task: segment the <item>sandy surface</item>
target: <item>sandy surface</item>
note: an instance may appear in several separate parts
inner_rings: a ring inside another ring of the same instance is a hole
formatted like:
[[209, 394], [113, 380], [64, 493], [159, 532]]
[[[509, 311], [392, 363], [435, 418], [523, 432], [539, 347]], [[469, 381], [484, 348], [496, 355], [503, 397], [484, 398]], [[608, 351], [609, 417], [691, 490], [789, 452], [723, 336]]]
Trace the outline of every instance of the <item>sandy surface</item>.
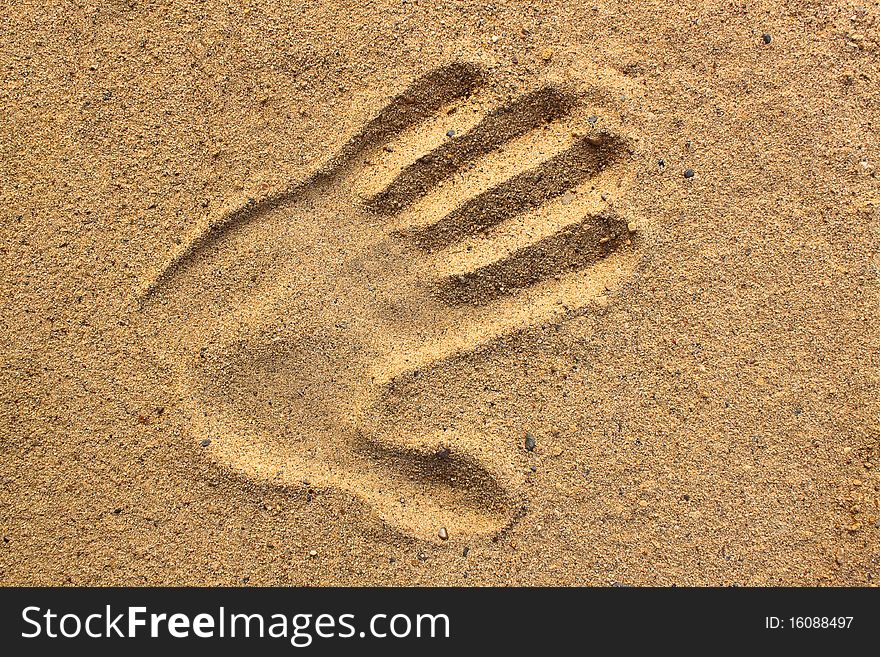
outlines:
[[705, 2], [677, 8], [661, 2], [494, 2], [246, 3], [132, 1], [47, 7], [5, 3], [0, 15], [2, 216], [0, 584], [874, 585], [880, 576], [880, 398], [878, 394], [880, 18], [876, 5], [842, 2]]

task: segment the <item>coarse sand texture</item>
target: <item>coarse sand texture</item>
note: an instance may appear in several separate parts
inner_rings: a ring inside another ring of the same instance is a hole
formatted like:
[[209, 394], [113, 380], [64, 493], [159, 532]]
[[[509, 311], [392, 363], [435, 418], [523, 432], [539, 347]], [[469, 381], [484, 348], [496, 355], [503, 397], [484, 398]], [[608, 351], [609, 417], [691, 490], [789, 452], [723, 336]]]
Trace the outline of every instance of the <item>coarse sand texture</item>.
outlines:
[[880, 219], [877, 171], [880, 116], [880, 11], [855, 2], [541, 2], [183, 2], [7, 5], [0, 20], [2, 213], [0, 582], [7, 585], [875, 585], [880, 557]]

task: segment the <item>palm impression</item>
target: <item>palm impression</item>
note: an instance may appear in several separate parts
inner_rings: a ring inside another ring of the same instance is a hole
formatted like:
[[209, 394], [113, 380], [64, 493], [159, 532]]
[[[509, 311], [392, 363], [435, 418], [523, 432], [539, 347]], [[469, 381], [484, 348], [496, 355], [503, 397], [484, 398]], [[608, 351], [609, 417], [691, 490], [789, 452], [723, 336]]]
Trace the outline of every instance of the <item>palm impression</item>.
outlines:
[[[634, 269], [637, 253], [628, 218], [613, 214], [599, 192], [633, 180], [632, 161], [626, 136], [612, 122], [599, 83], [538, 86], [486, 110], [485, 75], [477, 65], [455, 64], [430, 72], [392, 100], [331, 161], [306, 180], [221, 214], [147, 285], [143, 300], [168, 323], [167, 356], [176, 370], [190, 417], [193, 442], [220, 464], [246, 478], [275, 486], [331, 490], [350, 496], [393, 529], [418, 537], [436, 537], [441, 526], [454, 536], [498, 532], [511, 523], [517, 510], [517, 474], [485, 446], [511, 437], [485, 434], [478, 428], [458, 429], [402, 421], [381, 402], [390, 390], [434, 368], [451, 366], [501, 337], [534, 325], [561, 321], [617, 289]], [[447, 390], [429, 390], [446, 404]], [[448, 399], [449, 405], [469, 403], [467, 399]]]

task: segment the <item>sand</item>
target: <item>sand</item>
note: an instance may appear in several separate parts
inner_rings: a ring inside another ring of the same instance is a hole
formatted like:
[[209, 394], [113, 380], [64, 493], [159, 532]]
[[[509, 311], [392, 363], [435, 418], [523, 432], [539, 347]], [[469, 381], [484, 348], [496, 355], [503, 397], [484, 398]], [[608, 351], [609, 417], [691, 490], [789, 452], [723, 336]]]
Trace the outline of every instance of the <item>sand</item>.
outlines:
[[865, 3], [704, 2], [682, 8], [654, 2], [371, 2], [146, 4], [133, 1], [104, 4], [5, 5], [0, 23], [2, 227], [0, 583], [7, 585], [875, 585], [880, 577], [880, 404], [878, 368], [880, 12]]

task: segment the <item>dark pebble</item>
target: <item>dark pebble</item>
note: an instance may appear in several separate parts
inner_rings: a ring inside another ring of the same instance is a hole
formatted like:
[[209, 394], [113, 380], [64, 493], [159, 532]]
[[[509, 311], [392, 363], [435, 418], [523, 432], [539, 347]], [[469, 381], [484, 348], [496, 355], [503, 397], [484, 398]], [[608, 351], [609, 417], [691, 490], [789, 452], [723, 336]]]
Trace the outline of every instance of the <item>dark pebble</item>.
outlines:
[[456, 133], [455, 132], [453, 129], [451, 129], [446, 132], [446, 135], [451, 138], [452, 137], [454, 137]]
[[657, 162], [658, 166], [663, 167], [665, 166], [665, 160], [663, 159], [658, 159]]
[[203, 439], [200, 444], [202, 447], [206, 447], [210, 445], [211, 444], [211, 440], [209, 439]]
[[762, 39], [764, 44], [770, 44], [772, 40], [772, 36], [766, 33], [762, 35]]
[[587, 120], [589, 124], [596, 124], [598, 120], [598, 116], [593, 115], [587, 118]]
[[684, 177], [686, 178], [690, 178], [694, 177], [695, 173], [693, 169], [687, 169], [684, 173]]
[[466, 557], [468, 556], [470, 549], [467, 545], [463, 549], [463, 556]]
[[531, 433], [527, 433], [525, 439], [525, 448], [529, 451], [533, 451], [536, 447], [536, 440]]

